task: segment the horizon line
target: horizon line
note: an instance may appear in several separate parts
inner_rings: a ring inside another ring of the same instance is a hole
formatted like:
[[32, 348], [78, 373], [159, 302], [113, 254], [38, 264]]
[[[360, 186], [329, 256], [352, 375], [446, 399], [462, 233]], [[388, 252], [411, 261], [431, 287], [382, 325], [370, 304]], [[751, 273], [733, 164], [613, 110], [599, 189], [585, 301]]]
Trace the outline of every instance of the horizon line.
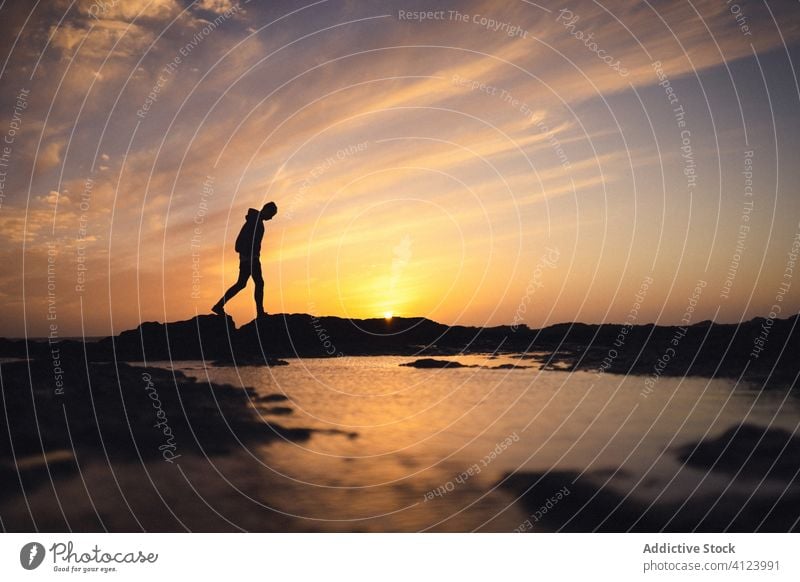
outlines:
[[[784, 317], [773, 317], [754, 316], [749, 319], [730, 322], [725, 322], [706, 319], [686, 325], [674, 324], [662, 324], [654, 322], [638, 323], [614, 322], [588, 323], [580, 321], [560, 322], [537, 328], [532, 328], [523, 323], [516, 324], [512, 323], [487, 326], [455, 324], [447, 324], [422, 316], [402, 316], [362, 318], [348, 318], [335, 315], [316, 315], [308, 313], [290, 313], [268, 314], [267, 317], [307, 316], [316, 319], [333, 318], [351, 321], [367, 321], [376, 320], [391, 321], [397, 319], [413, 319], [426, 320], [436, 324], [450, 328], [459, 327], [487, 329], [510, 327], [524, 328], [530, 331], [540, 331], [557, 326], [572, 325], [601, 326], [605, 325], [639, 327], [653, 326], [658, 327], [693, 327], [701, 324], [722, 325], [739, 325], [757, 320], [787, 321], [800, 316], [800, 312]], [[107, 335], [65, 335], [59, 337], [53, 344], [61, 341], [100, 340], [117, 336]], [[142, 321], [135, 327], [119, 331], [117, 335], [129, 331], [133, 331], [145, 323], [153, 323], [165, 325], [188, 321], [197, 317], [222, 317], [214, 314], [199, 314], [189, 319], [164, 322], [150, 320]], [[12, 337], [0, 336], [0, 340], [17, 341], [21, 340], [32, 341], [50, 341], [47, 336]], [[234, 329], [239, 330], [257, 320], [257, 318], [253, 318]]]

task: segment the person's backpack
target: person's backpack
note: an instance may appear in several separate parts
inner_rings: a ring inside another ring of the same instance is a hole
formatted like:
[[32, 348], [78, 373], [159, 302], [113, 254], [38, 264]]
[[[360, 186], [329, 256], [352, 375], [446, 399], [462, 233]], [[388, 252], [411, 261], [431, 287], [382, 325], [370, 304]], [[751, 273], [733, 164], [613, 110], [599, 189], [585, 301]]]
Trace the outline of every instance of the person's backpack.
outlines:
[[235, 244], [235, 249], [237, 253], [249, 255], [253, 246], [256, 226], [258, 217], [258, 211], [254, 209], [250, 209], [247, 214], [245, 223], [242, 227], [237, 237]]

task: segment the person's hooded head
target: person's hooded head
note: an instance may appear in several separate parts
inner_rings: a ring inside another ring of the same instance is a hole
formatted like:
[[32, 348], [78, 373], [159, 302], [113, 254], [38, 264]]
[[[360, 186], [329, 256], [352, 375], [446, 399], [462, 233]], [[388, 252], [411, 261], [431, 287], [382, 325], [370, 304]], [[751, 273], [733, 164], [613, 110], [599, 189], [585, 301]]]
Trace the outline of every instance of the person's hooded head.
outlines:
[[270, 220], [276, 215], [278, 210], [275, 202], [269, 202], [263, 206], [259, 214], [260, 220]]

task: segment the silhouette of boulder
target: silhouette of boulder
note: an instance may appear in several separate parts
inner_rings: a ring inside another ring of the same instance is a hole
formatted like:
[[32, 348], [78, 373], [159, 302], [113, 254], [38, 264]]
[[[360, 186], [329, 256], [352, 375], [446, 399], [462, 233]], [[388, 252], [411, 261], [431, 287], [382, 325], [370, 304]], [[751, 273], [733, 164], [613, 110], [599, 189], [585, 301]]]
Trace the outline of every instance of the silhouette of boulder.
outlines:
[[255, 400], [259, 402], [282, 402], [290, 400], [288, 397], [282, 394], [271, 394], [258, 397]]
[[294, 410], [292, 408], [276, 406], [277, 407], [272, 407], [268, 408], [263, 411], [264, 414], [275, 415], [289, 415], [293, 414]]
[[191, 360], [198, 359], [207, 360], [231, 358], [232, 349], [236, 344], [237, 331], [231, 316], [201, 315], [184, 321], [168, 323], [148, 322], [143, 323], [135, 329], [123, 332], [114, 337], [104, 339], [91, 347], [95, 356], [104, 356], [108, 359], [116, 358], [124, 361]]
[[737, 474], [743, 478], [761, 479], [765, 477], [790, 481], [795, 481], [800, 470], [800, 437], [794, 436], [787, 430], [757, 426], [752, 424], [744, 424], [729, 429], [718, 438], [684, 446], [678, 449], [678, 456], [680, 460], [696, 468], [730, 474]]
[[511, 369], [516, 370], [520, 370], [532, 368], [532, 366], [519, 365], [508, 363], [504, 364], [493, 366], [483, 366], [484, 369], [499, 370], [507, 370]]
[[465, 368], [474, 367], [476, 366], [465, 365], [455, 361], [440, 360], [429, 358], [423, 358], [411, 362], [400, 364], [400, 366], [426, 369], [449, 368]]

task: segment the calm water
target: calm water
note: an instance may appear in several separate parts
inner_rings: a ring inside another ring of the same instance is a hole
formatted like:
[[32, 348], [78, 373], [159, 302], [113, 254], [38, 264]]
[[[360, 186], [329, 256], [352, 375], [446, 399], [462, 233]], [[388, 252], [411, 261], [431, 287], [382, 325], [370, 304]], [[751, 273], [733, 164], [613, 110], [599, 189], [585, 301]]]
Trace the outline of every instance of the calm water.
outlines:
[[[175, 367], [203, 381], [253, 387], [260, 395], [284, 393], [290, 401], [259, 405], [262, 412], [269, 406], [289, 406], [295, 410], [290, 416], [265, 415], [264, 419], [291, 427], [309, 427], [321, 430], [308, 441], [271, 443], [214, 459], [215, 470], [227, 485], [200, 492], [215, 510], [237, 527], [263, 530], [266, 519], [277, 529], [309, 531], [456, 530], [513, 530], [528, 516], [512, 494], [497, 484], [508, 472], [562, 470], [595, 473], [624, 494], [632, 490], [638, 498], [669, 500], [683, 497], [699, 485], [702, 492], [727, 486], [726, 478], [681, 466], [674, 454], [675, 447], [718, 435], [742, 421], [794, 430], [800, 418], [796, 399], [758, 391], [723, 380], [661, 378], [650, 396], [641, 396], [645, 378], [541, 371], [535, 368], [516, 370], [459, 369], [425, 370], [398, 366], [410, 358], [390, 357], [290, 360], [289, 367], [204, 368], [200, 363], [182, 362]], [[530, 364], [527, 360], [473, 356], [457, 359], [464, 364], [496, 365], [511, 362]], [[191, 458], [181, 464], [190, 479], [195, 480]]]

